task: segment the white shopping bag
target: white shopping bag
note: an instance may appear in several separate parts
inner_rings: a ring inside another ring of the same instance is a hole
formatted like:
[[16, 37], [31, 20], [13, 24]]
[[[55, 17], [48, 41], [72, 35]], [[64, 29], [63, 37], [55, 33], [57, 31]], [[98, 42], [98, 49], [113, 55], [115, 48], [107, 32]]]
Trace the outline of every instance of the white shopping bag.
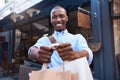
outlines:
[[[63, 71], [71, 71], [73, 73], [77, 73], [79, 77], [79, 80], [93, 80], [93, 76], [91, 71], [86, 57], [84, 57], [71, 61], [64, 61], [64, 64], [61, 65], [56, 67], [50, 68], [51, 69], [62, 72]], [[47, 67], [47, 64], [44, 64], [43, 67], [43, 71], [44, 69], [45, 68]]]

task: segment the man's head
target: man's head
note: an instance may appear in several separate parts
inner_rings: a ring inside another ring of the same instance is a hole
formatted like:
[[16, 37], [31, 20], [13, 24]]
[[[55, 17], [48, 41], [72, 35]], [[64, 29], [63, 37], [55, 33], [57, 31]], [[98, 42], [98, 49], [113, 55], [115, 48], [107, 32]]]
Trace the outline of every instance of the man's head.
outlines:
[[54, 31], [55, 30], [60, 32], [66, 29], [66, 24], [68, 20], [67, 12], [66, 11], [63, 7], [58, 6], [54, 7], [51, 11], [51, 15], [50, 13], [51, 17], [51, 22], [54, 27]]

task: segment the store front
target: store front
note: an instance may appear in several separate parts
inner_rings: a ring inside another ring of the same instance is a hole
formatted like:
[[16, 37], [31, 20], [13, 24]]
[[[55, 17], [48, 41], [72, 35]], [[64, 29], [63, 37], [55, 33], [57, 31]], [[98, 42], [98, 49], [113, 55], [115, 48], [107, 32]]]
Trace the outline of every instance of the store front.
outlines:
[[[120, 52], [119, 47], [120, 47], [119, 42], [120, 37], [119, 34], [119, 17], [120, 19], [119, 12], [119, 1], [117, 0], [111, 0], [113, 1], [107, 0], [91, 0], [90, 2], [86, 0], [83, 1], [84, 4], [81, 3], [81, 0], [74, 1], [70, 3], [70, 1], [68, 0], [63, 1], [53, 2], [55, 3], [65, 7], [68, 11], [69, 18], [68, 27], [69, 32], [74, 34], [79, 33], [83, 34], [83, 36], [87, 39], [88, 43], [96, 44], [97, 42], [97, 47], [96, 45], [92, 46], [92, 50], [94, 47], [95, 51], [93, 51], [94, 58], [93, 62], [91, 66], [91, 69], [93, 73], [94, 78], [98, 80], [118, 80], [119, 78], [119, 70], [118, 63], [117, 59], [120, 59], [118, 55], [119, 55]], [[9, 25], [2, 25], [4, 26], [0, 28], [3, 32], [11, 30], [9, 33], [8, 46], [8, 52], [10, 61], [15, 60], [17, 64], [23, 64], [24, 60], [29, 60], [27, 53], [28, 48], [36, 42], [40, 37], [52, 34], [53, 30], [53, 28], [50, 23], [49, 15], [48, 13], [50, 10], [55, 4], [54, 4], [48, 8], [46, 5], [51, 4], [53, 4], [52, 3], [48, 1], [44, 6], [45, 1], [44, 1], [40, 4], [42, 5], [38, 4], [37, 6], [31, 7], [33, 8], [35, 7], [37, 10], [42, 9], [38, 7], [44, 7], [44, 9], [40, 14], [35, 12], [31, 17], [27, 13], [27, 18], [23, 19], [18, 18], [17, 20], [16, 18], [16, 22], [13, 22]], [[86, 22], [90, 22], [89, 23], [84, 23], [88, 26], [82, 26], [79, 22], [78, 18], [80, 18], [80, 17], [77, 12], [81, 12], [85, 14], [89, 20]], [[26, 13], [24, 12], [20, 15], [26, 15]], [[7, 18], [11, 18], [9, 17], [8, 17], [3, 20], [4, 22]], [[77, 8], [80, 7], [84, 10], [79, 9]], [[100, 46], [98, 45], [99, 43], [100, 45]], [[13, 15], [12, 13], [11, 16]]]

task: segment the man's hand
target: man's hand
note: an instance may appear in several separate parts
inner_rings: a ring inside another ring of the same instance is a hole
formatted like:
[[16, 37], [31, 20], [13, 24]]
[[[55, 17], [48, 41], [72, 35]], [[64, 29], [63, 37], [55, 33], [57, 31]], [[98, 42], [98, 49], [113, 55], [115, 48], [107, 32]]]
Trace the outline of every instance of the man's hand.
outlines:
[[38, 52], [39, 56], [38, 57], [38, 61], [40, 61], [42, 63], [49, 63], [51, 60], [50, 61], [52, 53], [54, 49], [55, 48], [45, 46], [41, 46], [39, 51]]
[[57, 47], [57, 50], [59, 54], [62, 59], [62, 60], [66, 60], [70, 61], [75, 59], [80, 57], [79, 56], [77, 53], [76, 55], [72, 48], [70, 43], [60, 43], [59, 47]]

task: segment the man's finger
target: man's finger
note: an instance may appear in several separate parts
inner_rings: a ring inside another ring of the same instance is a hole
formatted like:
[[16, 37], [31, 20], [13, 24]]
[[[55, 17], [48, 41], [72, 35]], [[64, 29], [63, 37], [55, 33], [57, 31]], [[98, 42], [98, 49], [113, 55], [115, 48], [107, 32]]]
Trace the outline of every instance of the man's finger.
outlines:
[[61, 43], [58, 48], [63, 48], [69, 46], [71, 46], [71, 44], [69, 43]]

